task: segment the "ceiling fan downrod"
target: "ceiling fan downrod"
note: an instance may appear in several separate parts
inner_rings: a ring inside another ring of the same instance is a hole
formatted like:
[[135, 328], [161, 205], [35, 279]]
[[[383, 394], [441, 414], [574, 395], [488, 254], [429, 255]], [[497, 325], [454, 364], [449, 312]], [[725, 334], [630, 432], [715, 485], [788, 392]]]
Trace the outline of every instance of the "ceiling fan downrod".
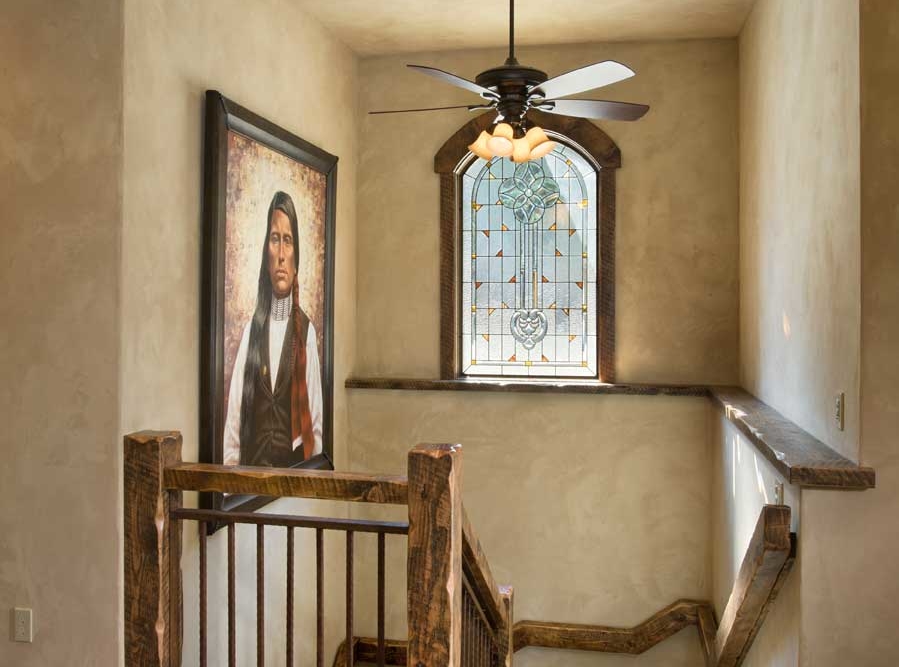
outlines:
[[505, 64], [510, 66], [519, 64], [514, 54], [514, 0], [510, 0], [510, 9], [509, 32], [509, 55]]

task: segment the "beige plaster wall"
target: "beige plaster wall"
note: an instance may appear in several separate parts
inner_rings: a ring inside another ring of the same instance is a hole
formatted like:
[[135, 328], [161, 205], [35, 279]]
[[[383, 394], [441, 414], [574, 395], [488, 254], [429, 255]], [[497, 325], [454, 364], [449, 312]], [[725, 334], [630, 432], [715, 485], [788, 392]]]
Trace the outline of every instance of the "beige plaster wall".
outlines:
[[[184, 434], [184, 458], [197, 460], [203, 114], [203, 91], [212, 88], [340, 158], [337, 180], [335, 338], [335, 451], [337, 467], [347, 467], [347, 412], [343, 382], [353, 364], [355, 349], [355, 206], [357, 150], [356, 56], [288, 0], [264, 0], [248, 5], [237, 0], [161, 1], [125, 0], [124, 217], [122, 228], [121, 411], [122, 433], [143, 428], [180, 429]], [[196, 533], [192, 526], [185, 529], [185, 664], [195, 664], [197, 658], [196, 603]], [[268, 618], [284, 619], [284, 535], [272, 530], [266, 544]], [[223, 610], [225, 556], [222, 533], [213, 536], [210, 546], [210, 609]], [[238, 586], [240, 627], [255, 627], [255, 575], [247, 574]], [[342, 587], [334, 579], [328, 589], [337, 591], [329, 608], [329, 642], [333, 651], [342, 617]], [[315, 633], [309, 605], [297, 610], [298, 649], [306, 650]], [[238, 565], [246, 574], [253, 571], [255, 538], [251, 530], [239, 536]], [[226, 624], [221, 616], [210, 620], [210, 659], [216, 663], [225, 644]], [[284, 501], [269, 505], [265, 511], [345, 513], [345, 507], [311, 507], [304, 503]], [[283, 660], [283, 622], [270, 621], [268, 659]], [[308, 577], [311, 545], [297, 535], [297, 576]], [[255, 652], [255, 634], [239, 632], [239, 660], [249, 662]], [[328, 541], [329, 574], [339, 574], [342, 549]]]
[[861, 125], [861, 459], [876, 468], [877, 488], [860, 494], [833, 495], [816, 490], [803, 493], [803, 664], [818, 667], [858, 664], [874, 667], [895, 666], [899, 648], [897, 601], [899, 597], [899, 578], [896, 574], [895, 555], [899, 547], [899, 460], [895, 426], [899, 417], [899, 361], [896, 343], [899, 338], [899, 123], [895, 109], [899, 108], [899, 6], [892, 0], [860, 0]]
[[[497, 581], [515, 585], [515, 618], [633, 626], [680, 597], [709, 599], [710, 501], [707, 402], [705, 398], [512, 394], [355, 390], [350, 393], [352, 468], [373, 471], [405, 471], [407, 451], [420, 442], [463, 443], [463, 497], [470, 519], [482, 542]], [[639, 666], [694, 667], [703, 661], [695, 629], [689, 628], [639, 657], [530, 649], [515, 654], [515, 665], [550, 667], [634, 665]], [[388, 635], [405, 637], [405, 539], [388, 542]], [[360, 632], [375, 632], [374, 547], [370, 540], [360, 561], [356, 607]], [[371, 516], [364, 506], [353, 506], [354, 515]], [[379, 516], [404, 517], [401, 508]]]
[[[740, 35], [740, 335], [741, 383], [748, 390], [846, 456], [857, 460], [859, 431], [858, 376], [859, 340], [859, 163], [858, 0], [758, 0]], [[832, 416], [836, 393], [846, 393], [846, 429], [840, 432]]]
[[[118, 279], [121, 207], [122, 123], [122, 10], [116, 0], [5, 2], [0, 13], [0, 207], [0, 366], [3, 378], [0, 394], [0, 490], [0, 615], [3, 619], [0, 664], [21, 667], [73, 664], [116, 665], [121, 641], [117, 641], [121, 591], [115, 574], [121, 558], [117, 526], [120, 513], [117, 468], [119, 458], [118, 403], [119, 396]], [[8, 612], [14, 605], [34, 609], [34, 644], [10, 642]]]
[[[795, 1], [757, 0], [740, 36], [740, 333], [741, 385], [846, 456], [858, 459], [859, 255], [859, 170], [858, 5], [856, 0]], [[715, 550], [713, 556], [716, 608], [721, 614], [762, 503], [773, 502], [773, 483], [783, 481], [716, 412], [712, 440], [718, 466], [714, 479]], [[746, 665], [785, 666], [821, 664], [809, 659], [806, 649], [815, 605], [806, 594], [821, 584], [814, 560], [819, 557], [833, 558], [838, 551], [826, 555], [811, 542], [821, 537], [821, 528], [813, 524], [815, 500], [786, 484], [786, 503], [793, 508], [793, 528], [800, 536], [799, 558], [748, 657]], [[846, 430], [840, 431], [832, 420], [833, 399], [840, 390], [846, 394]], [[846, 495], [829, 493], [834, 503], [845, 502]], [[822, 638], [824, 646], [833, 649], [833, 638]]]
[[[647, 102], [653, 109], [637, 123], [598, 123], [621, 148], [623, 165], [617, 175], [617, 365], [619, 381], [735, 383], [737, 376], [737, 262], [737, 53], [734, 39], [520, 48], [518, 59], [557, 74], [601, 59], [617, 59], [637, 70], [637, 76], [596, 93], [600, 98]], [[361, 122], [360, 143], [358, 293], [359, 332], [357, 374], [436, 377], [438, 372], [438, 222], [439, 180], [433, 172], [433, 156], [447, 138], [471, 118], [465, 110], [364, 117]], [[480, 71], [505, 60], [501, 50], [429, 53], [367, 59], [360, 64], [362, 111], [475, 103], [477, 97], [404, 68], [405, 63], [427, 64], [472, 78]]]

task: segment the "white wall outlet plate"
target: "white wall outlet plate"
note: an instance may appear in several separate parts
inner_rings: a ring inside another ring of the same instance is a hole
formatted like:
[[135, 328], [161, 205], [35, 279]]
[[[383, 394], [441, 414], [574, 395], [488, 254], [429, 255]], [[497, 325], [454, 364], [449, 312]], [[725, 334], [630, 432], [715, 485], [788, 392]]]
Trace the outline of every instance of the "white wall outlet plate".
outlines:
[[15, 608], [12, 610], [13, 622], [13, 640], [17, 642], [24, 642], [29, 643], [33, 642], [32, 610], [28, 608]]

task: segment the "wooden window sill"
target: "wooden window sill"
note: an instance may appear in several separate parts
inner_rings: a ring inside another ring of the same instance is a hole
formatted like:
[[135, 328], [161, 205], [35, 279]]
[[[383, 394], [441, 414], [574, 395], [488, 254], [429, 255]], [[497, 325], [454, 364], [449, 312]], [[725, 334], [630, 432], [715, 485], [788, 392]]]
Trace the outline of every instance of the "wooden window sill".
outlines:
[[588, 380], [564, 379], [550, 380], [496, 379], [492, 378], [476, 379], [455, 379], [451, 380], [408, 378], [348, 378], [344, 387], [353, 389], [422, 390], [500, 392], [604, 394], [643, 395], [708, 396], [708, 388], [704, 386], [641, 384], [611, 384]]
[[849, 490], [863, 490], [875, 487], [875, 472], [873, 468], [859, 465], [841, 455], [766, 404], [739, 387], [656, 384], [612, 384], [581, 380], [456, 379], [452, 380], [414, 378], [348, 378], [344, 384], [347, 389], [359, 389], [433, 391], [461, 391], [621, 395], [706, 397], [723, 410], [724, 415], [780, 473], [788, 482], [806, 488]]

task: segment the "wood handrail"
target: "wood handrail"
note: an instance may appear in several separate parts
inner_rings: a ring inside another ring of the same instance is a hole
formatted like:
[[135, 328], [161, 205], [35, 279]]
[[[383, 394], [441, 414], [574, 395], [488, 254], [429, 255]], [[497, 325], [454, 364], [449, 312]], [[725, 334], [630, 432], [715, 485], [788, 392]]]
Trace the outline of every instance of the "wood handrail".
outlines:
[[500, 588], [495, 581], [485, 553], [463, 507], [462, 512], [462, 525], [463, 543], [462, 548], [463, 568], [470, 577], [470, 582], [474, 589], [483, 609], [494, 628], [506, 628], [511, 620], [507, 616]]
[[166, 489], [186, 491], [202, 491], [282, 497], [302, 497], [307, 498], [390, 504], [406, 504], [408, 487], [406, 478], [399, 475], [378, 475], [331, 471], [219, 465], [200, 463], [183, 463], [166, 467], [164, 471], [163, 484]]
[[696, 625], [700, 610], [712, 610], [708, 602], [689, 600], [678, 600], [634, 627], [626, 628], [592, 625], [544, 622], [524, 620], [514, 623], [514, 645], [516, 651], [526, 647], [537, 647], [631, 654], [641, 654], [686, 627]]
[[[791, 510], [788, 506], [776, 505], [765, 505], [761, 512], [728, 601], [716, 631], [714, 643], [703, 639], [707, 664], [711, 667], [737, 667], [743, 662], [764, 620], [768, 610], [790, 571], [795, 558], [796, 536], [790, 532]], [[701, 628], [701, 638], [709, 636], [712, 632], [710, 627]]]

